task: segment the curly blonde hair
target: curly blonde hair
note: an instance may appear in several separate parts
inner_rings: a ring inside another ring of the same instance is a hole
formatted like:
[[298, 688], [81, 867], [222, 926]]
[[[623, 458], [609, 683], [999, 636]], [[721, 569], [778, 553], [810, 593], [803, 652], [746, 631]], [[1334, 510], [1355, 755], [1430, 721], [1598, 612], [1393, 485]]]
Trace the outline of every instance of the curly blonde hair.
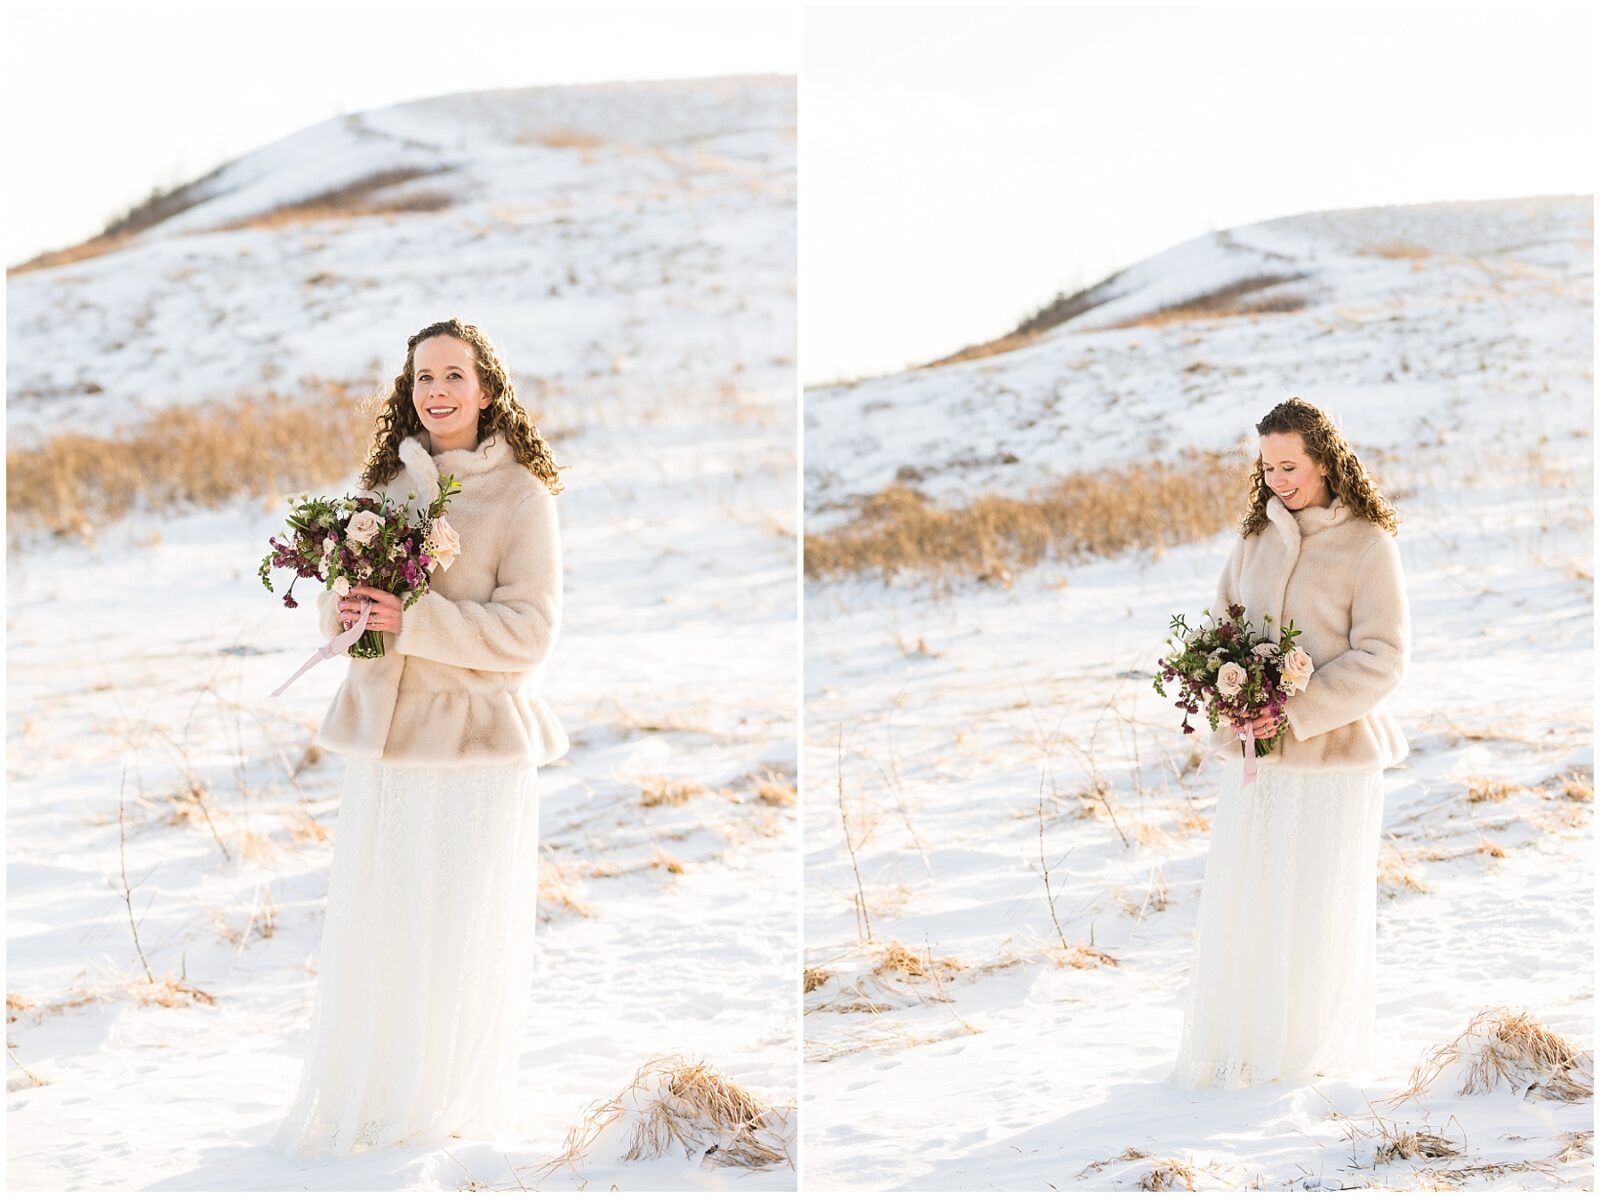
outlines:
[[[1392, 504], [1383, 496], [1341, 432], [1320, 408], [1296, 396], [1276, 405], [1255, 427], [1256, 434], [1298, 433], [1310, 459], [1327, 471], [1326, 481], [1333, 494], [1355, 514], [1395, 534], [1400, 520]], [[1269, 525], [1267, 503], [1274, 493], [1265, 482], [1263, 464], [1258, 452], [1255, 459], [1248, 488], [1250, 507], [1239, 529], [1246, 538]]]
[[479, 383], [490, 396], [490, 403], [480, 412], [477, 431], [479, 440], [495, 432], [505, 438], [516, 460], [543, 481], [553, 495], [563, 490], [551, 449], [518, 399], [512, 381], [492, 342], [477, 326], [452, 318], [426, 326], [408, 339], [405, 361], [375, 419], [373, 439], [362, 475], [362, 487], [371, 489], [393, 478], [404, 467], [398, 451], [401, 441], [424, 430], [413, 403], [414, 357], [418, 344], [434, 336], [447, 335], [457, 338], [470, 346]]

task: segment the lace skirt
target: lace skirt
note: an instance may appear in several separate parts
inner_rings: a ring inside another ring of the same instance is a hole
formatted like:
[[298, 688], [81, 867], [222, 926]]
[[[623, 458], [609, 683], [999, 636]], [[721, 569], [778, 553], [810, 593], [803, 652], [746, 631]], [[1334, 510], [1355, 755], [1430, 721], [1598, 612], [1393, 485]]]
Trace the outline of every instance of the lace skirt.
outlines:
[[1261, 1082], [1303, 1080], [1319, 1073], [1348, 1077], [1370, 1065], [1375, 1009], [1376, 870], [1384, 797], [1382, 770], [1295, 773], [1261, 761], [1254, 785], [1242, 789], [1242, 757], [1225, 758], [1201, 895], [1180, 1049], [1170, 1080], [1183, 1088], [1247, 1086]]
[[514, 1088], [532, 981], [537, 894], [538, 811], [535, 767], [527, 764], [423, 767], [352, 758], [346, 762], [310, 1030], [296, 1099], [272, 1139], [272, 1146], [291, 1156], [345, 1156], [366, 1148], [437, 1140], [452, 1135], [490, 1139], [513, 1125]]

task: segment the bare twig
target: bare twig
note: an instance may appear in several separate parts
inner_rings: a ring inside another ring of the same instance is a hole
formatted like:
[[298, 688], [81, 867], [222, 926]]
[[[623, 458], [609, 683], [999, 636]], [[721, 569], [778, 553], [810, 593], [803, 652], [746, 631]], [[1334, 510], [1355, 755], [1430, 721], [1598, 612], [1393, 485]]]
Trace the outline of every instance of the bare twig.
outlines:
[[842, 738], [843, 728], [842, 724], [838, 727], [837, 772], [838, 802], [844, 836], [848, 849], [856, 884], [856, 898], [858, 918], [858, 938], [862, 938], [861, 934], [864, 927], [864, 940], [870, 942], [873, 938], [863, 885], [845, 806], [842, 766]]

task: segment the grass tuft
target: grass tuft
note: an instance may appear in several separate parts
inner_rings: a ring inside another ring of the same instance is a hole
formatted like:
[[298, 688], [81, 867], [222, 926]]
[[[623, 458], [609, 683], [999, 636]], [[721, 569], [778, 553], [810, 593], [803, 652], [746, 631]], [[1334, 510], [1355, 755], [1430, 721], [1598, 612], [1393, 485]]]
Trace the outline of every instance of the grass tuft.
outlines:
[[1480, 1011], [1458, 1038], [1433, 1050], [1414, 1068], [1409, 1086], [1396, 1097], [1402, 1100], [1420, 1098], [1447, 1072], [1461, 1081], [1457, 1093], [1463, 1096], [1508, 1088], [1524, 1097], [1542, 1097], [1570, 1103], [1593, 1097], [1593, 1058], [1591, 1052], [1581, 1050], [1528, 1015], [1499, 1006]]
[[789, 1109], [771, 1105], [704, 1063], [669, 1054], [646, 1062], [617, 1097], [592, 1104], [566, 1135], [562, 1153], [541, 1167], [547, 1172], [559, 1166], [577, 1166], [591, 1152], [602, 1133], [614, 1127], [623, 1147], [622, 1160], [657, 1159], [676, 1149], [699, 1164], [761, 1170], [785, 1163], [792, 1165]]
[[1062, 561], [1115, 556], [1135, 548], [1161, 553], [1169, 547], [1216, 535], [1236, 522], [1244, 480], [1244, 460], [1237, 454], [1189, 451], [1180, 460], [1134, 469], [1105, 469], [1069, 475], [1023, 498], [985, 494], [958, 508], [938, 508], [922, 492], [897, 484], [865, 500], [857, 516], [841, 526], [805, 536], [805, 572], [808, 579], [827, 580], [880, 572], [886, 583], [902, 572], [920, 578], [964, 577], [1009, 586], [1016, 570], [1034, 567], [1051, 554]]

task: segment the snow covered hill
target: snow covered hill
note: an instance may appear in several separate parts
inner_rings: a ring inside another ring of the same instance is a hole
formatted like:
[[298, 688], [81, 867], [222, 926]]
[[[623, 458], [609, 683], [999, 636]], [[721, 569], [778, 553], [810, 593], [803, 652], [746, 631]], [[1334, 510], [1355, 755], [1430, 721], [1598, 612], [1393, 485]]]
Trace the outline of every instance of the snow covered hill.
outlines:
[[[795, 268], [794, 79], [758, 77], [478, 93], [424, 100], [328, 122], [265, 147], [195, 184], [189, 206], [114, 252], [9, 278], [9, 433], [13, 453], [63, 428], [104, 428], [174, 404], [212, 404], [266, 388], [290, 397], [333, 380], [362, 395], [396, 374], [412, 331], [451, 314], [481, 325], [496, 342], [568, 470], [561, 500], [567, 595], [564, 630], [543, 691], [572, 734], [568, 757], [542, 770], [540, 965], [521, 1070], [528, 1107], [520, 1135], [504, 1143], [389, 1150], [334, 1164], [291, 1164], [263, 1146], [299, 1075], [336, 820], [340, 762], [306, 750], [345, 666], [322, 663], [275, 701], [267, 696], [318, 643], [310, 603], [291, 613], [263, 591], [255, 571], [284, 506], [250, 501], [170, 519], [130, 518], [82, 548], [31, 541], [8, 559], [8, 1175], [15, 1188], [361, 1189], [499, 1187], [794, 1188], [793, 1168], [721, 1169], [703, 1150], [628, 1163], [609, 1132], [580, 1159], [544, 1171], [592, 1103], [617, 1097], [644, 1064], [666, 1053], [705, 1063], [774, 1108], [770, 1140], [792, 1139], [796, 1090], [795, 961]], [[145, 979], [121, 891], [123, 862], [154, 982]], [[349, 479], [303, 479], [305, 489], [332, 493], [356, 485]]]
[[[1579, 1188], [1592, 1176], [1593, 1099], [1562, 1103], [1544, 1085], [1462, 1095], [1451, 1072], [1405, 1097], [1415, 1065], [1496, 1006], [1527, 1015], [1584, 1051], [1592, 1048], [1593, 524], [1592, 202], [1585, 196], [1304, 214], [1200, 238], [1131, 268], [1091, 292], [1088, 310], [1012, 352], [806, 393], [808, 533], [841, 525], [898, 476], [947, 506], [990, 493], [1018, 495], [1059, 475], [1250, 443], [1254, 419], [1291, 394], [1330, 408], [1397, 504], [1416, 636], [1412, 672], [1390, 703], [1411, 741], [1411, 757], [1388, 775], [1379, 912], [1379, 1064], [1370, 1077], [1197, 1096], [1168, 1088], [1215, 787], [1214, 766], [1196, 774], [1175, 714], [1149, 685], [1170, 614], [1209, 604], [1232, 532], [1198, 543], [1020, 570], [1009, 588], [966, 582], [937, 590], [911, 578], [809, 582], [805, 602], [806, 1003], [805, 1152], [808, 1185], [904, 1189], [1327, 1188]], [[1461, 1049], [1482, 1051], [1481, 1025]]]

